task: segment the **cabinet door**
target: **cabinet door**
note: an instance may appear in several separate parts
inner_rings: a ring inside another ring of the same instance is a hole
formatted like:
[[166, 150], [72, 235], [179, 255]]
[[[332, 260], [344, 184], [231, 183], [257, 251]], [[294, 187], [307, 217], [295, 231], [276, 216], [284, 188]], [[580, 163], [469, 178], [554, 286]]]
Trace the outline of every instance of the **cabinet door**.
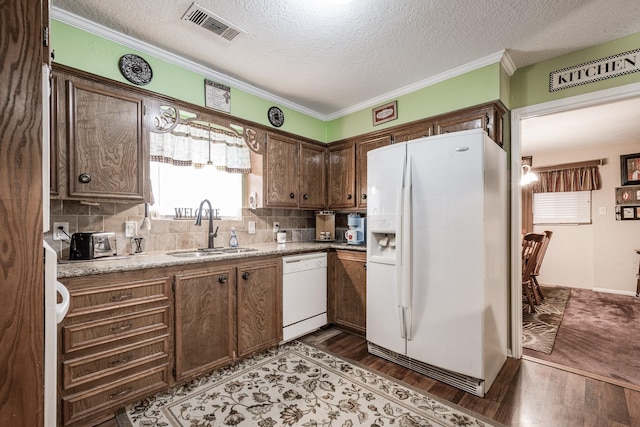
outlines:
[[67, 84], [67, 103], [69, 182], [69, 196], [87, 198], [106, 198], [133, 201], [144, 201], [144, 172], [147, 168], [143, 136], [143, 103], [141, 98], [128, 95], [123, 91], [112, 90], [105, 86], [101, 85], [69, 80]]
[[180, 381], [227, 364], [231, 363], [234, 357], [234, 296], [235, 268], [216, 268], [206, 271], [175, 275], [175, 315], [176, 381]]
[[265, 164], [265, 203], [267, 207], [298, 207], [298, 142], [270, 134], [267, 141]]
[[282, 312], [281, 303], [282, 299], [280, 262], [275, 260], [267, 263], [247, 263], [239, 266], [237, 270], [237, 335], [238, 357], [242, 358], [252, 353], [278, 344], [282, 337]]
[[308, 144], [300, 143], [300, 193], [299, 204], [300, 208], [321, 209], [325, 207], [326, 201], [326, 194], [325, 190], [326, 186], [325, 163], [325, 148]]
[[355, 144], [352, 143], [347, 145], [331, 148], [329, 148], [329, 167], [328, 208], [352, 208], [356, 206], [355, 187]]
[[358, 194], [357, 199], [358, 207], [365, 209], [367, 206], [367, 155], [368, 151], [391, 144], [391, 137], [387, 135], [360, 141], [357, 144], [357, 182]]
[[433, 136], [433, 124], [429, 122], [430, 123], [421, 123], [415, 124], [394, 133], [394, 143], [406, 142], [407, 141], [424, 137]]
[[332, 277], [330, 295], [331, 306], [330, 313], [331, 320], [336, 324], [358, 332], [366, 333], [366, 254], [362, 252], [344, 251], [338, 251], [331, 257]]
[[492, 103], [460, 112], [453, 113], [437, 119], [435, 123], [435, 133], [439, 134], [464, 130], [481, 128], [485, 130], [491, 139], [501, 146], [503, 145], [503, 117], [507, 110], [499, 103]]

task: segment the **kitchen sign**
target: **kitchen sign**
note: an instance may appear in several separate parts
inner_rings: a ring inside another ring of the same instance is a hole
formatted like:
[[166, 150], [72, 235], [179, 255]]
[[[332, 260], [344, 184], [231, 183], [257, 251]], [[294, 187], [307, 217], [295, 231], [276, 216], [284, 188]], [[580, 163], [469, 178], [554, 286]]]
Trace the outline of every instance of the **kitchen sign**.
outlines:
[[550, 73], [549, 84], [549, 92], [561, 90], [567, 88], [603, 80], [640, 71], [640, 48], [630, 51], [566, 68]]
[[230, 113], [230, 106], [231, 98], [230, 87], [207, 79], [205, 79], [205, 106], [211, 108], [227, 113]]

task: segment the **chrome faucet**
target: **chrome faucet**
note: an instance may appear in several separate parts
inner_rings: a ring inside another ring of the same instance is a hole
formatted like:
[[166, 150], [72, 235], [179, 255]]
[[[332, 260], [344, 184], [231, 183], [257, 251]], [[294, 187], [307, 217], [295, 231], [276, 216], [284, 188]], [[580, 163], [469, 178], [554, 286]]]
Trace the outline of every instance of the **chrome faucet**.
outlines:
[[208, 242], [208, 249], [214, 249], [214, 238], [217, 237], [217, 232], [219, 227], [216, 227], [215, 232], [213, 229], [213, 218], [214, 214], [212, 206], [208, 199], [204, 199], [201, 203], [197, 212], [196, 220], [195, 221], [195, 225], [201, 226], [203, 205], [206, 201], [209, 207], [209, 219]]

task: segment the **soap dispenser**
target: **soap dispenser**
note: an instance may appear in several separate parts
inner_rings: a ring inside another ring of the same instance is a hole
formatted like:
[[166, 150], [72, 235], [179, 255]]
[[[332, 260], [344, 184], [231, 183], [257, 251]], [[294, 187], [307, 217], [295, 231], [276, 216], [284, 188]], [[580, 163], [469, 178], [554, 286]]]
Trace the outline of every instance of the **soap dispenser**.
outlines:
[[235, 227], [231, 227], [231, 235], [229, 245], [231, 247], [238, 247], [238, 245], [239, 245]]

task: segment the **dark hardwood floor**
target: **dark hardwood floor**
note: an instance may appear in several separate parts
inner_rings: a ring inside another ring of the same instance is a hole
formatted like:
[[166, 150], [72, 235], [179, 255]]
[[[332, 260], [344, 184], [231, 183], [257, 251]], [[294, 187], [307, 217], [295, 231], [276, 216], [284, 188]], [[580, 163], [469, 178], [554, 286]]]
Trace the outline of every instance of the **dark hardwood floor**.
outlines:
[[[480, 398], [434, 380], [368, 353], [365, 339], [361, 336], [333, 328], [329, 328], [303, 337], [301, 341], [402, 381], [416, 388], [508, 426], [571, 427], [575, 426], [602, 427], [640, 426], [640, 392], [635, 391], [527, 360], [508, 359], [486, 397]], [[100, 425], [100, 427], [117, 427], [115, 421], [111, 420]]]

